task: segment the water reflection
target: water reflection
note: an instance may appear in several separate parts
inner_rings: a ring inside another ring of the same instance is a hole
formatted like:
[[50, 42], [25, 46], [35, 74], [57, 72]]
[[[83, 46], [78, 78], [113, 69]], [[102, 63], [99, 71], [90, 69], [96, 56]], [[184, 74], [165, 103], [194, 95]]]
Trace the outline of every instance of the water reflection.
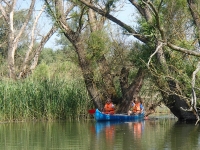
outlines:
[[80, 150], [78, 149], [85, 150], [113, 150], [111, 149], [119, 150], [123, 149], [127, 150], [131, 149], [138, 150], [158, 150], [162, 149], [169, 150], [173, 150], [182, 149], [180, 150], [190, 149], [194, 150], [199, 149], [200, 145], [200, 127], [193, 124], [180, 123], [173, 119], [166, 118], [164, 119], [160, 118], [158, 119], [152, 119], [143, 121], [131, 122], [96, 122], [93, 120], [85, 122], [54, 122], [48, 123], [44, 122], [28, 123], [0, 123], [0, 149], [11, 150], [49, 150], [53, 149], [72, 150]]
[[[123, 139], [123, 135], [124, 137], [125, 141], [129, 141], [132, 143], [136, 143], [134, 145], [135, 148], [137, 143], [137, 145], [141, 145], [141, 141], [140, 140], [145, 127], [145, 121], [124, 122], [117, 122], [111, 121], [112, 122], [107, 121], [109, 122], [96, 122], [95, 125], [95, 130], [96, 136], [98, 140], [97, 142], [104, 142], [107, 149], [108, 147], [112, 149], [117, 147], [118, 148], [122, 147], [124, 148], [128, 146], [129, 144], [128, 142], [126, 146], [126, 142], [124, 142], [125, 145], [123, 147], [123, 143], [120, 140]], [[102, 147], [98, 147], [102, 149], [104, 148]], [[122, 137], [120, 137], [121, 135]], [[97, 144], [99, 143], [95, 143]], [[129, 139], [126, 139], [127, 138]], [[132, 139], [132, 142], [131, 141]]]
[[136, 139], [141, 139], [143, 130], [144, 130], [144, 121], [138, 121], [134, 122], [129, 122], [128, 124], [130, 132], [131, 131], [133, 131], [134, 137]]
[[188, 124], [177, 122], [170, 128], [170, 134], [167, 134], [165, 135], [166, 143], [164, 143], [168, 145], [168, 147], [173, 147], [171, 148], [178, 147], [180, 149], [195, 149], [193, 150], [199, 149], [200, 145], [200, 138], [199, 134], [200, 132], [199, 126], [195, 126], [194, 123]]
[[107, 121], [109, 122], [96, 122], [95, 126], [95, 130], [97, 134], [97, 137], [99, 133], [100, 135], [100, 132], [105, 132], [106, 138], [106, 139], [110, 140], [114, 138], [115, 132], [115, 131], [117, 127], [116, 125], [123, 124], [128, 124], [128, 129], [129, 127], [130, 132], [132, 132], [135, 138], [141, 138], [143, 130], [144, 130], [144, 121], [140, 121], [128, 122], [117, 122], [111, 121], [113, 122]]

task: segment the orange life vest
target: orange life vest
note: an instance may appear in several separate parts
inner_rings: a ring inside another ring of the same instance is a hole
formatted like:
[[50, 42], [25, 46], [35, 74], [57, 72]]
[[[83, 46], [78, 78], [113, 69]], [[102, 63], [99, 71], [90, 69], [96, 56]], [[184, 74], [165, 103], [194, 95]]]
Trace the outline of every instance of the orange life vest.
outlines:
[[133, 112], [136, 113], [141, 112], [140, 103], [136, 103], [133, 107]]
[[114, 110], [115, 110], [113, 107], [113, 103], [111, 101], [110, 103], [106, 103], [104, 107], [104, 113], [107, 114], [114, 114]]

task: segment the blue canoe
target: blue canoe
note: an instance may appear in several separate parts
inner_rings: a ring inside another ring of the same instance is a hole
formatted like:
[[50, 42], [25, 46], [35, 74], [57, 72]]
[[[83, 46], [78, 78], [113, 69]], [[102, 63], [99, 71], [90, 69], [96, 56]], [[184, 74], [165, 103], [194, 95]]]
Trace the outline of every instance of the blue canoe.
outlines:
[[105, 114], [101, 112], [97, 109], [96, 110], [94, 116], [95, 120], [98, 121], [128, 121], [143, 120], [144, 118], [144, 113], [139, 114], [135, 115], [132, 115], [118, 114], [109, 115], [111, 114]]

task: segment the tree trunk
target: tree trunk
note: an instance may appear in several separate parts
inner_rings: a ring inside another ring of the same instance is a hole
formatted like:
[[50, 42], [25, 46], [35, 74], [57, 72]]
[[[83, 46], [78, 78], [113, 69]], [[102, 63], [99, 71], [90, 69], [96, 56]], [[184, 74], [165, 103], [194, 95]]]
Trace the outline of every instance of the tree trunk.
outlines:
[[[102, 101], [104, 101], [108, 98], [111, 98], [113, 100], [117, 99], [116, 94], [116, 92], [113, 81], [113, 76], [111, 74], [111, 70], [109, 65], [103, 53], [96, 61], [98, 65], [101, 75], [103, 83], [102, 84], [102, 88], [101, 88], [103, 99]], [[101, 31], [103, 28], [105, 21], [105, 17], [101, 16], [96, 16], [100, 14], [98, 14], [93, 10], [89, 8], [88, 13], [88, 18], [90, 27], [90, 31], [92, 32]], [[89, 3], [93, 4], [92, 3], [90, 0], [88, 0], [88, 4]]]
[[196, 120], [196, 117], [193, 111], [185, 111], [190, 108], [189, 106], [184, 99], [181, 99], [180, 96], [174, 95], [169, 95], [168, 100], [167, 104], [166, 102], [165, 104], [170, 110], [179, 120], [188, 121], [192, 120]]
[[141, 87], [142, 89], [143, 82], [145, 75], [144, 70], [142, 68], [138, 69], [137, 75], [136, 76], [133, 82], [128, 86], [128, 79], [127, 81], [128, 71], [130, 70], [123, 68], [122, 70], [120, 80], [121, 78], [121, 88], [124, 94], [123, 95], [122, 100], [119, 104], [117, 111], [117, 113], [127, 113], [130, 105], [130, 101], [139, 94]]

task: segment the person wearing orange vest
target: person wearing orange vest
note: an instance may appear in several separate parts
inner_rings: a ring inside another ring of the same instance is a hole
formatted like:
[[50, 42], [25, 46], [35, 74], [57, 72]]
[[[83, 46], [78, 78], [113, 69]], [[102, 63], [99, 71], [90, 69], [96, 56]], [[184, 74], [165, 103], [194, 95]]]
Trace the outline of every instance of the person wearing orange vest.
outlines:
[[115, 112], [115, 107], [113, 103], [112, 103], [110, 98], [108, 98], [104, 107], [103, 113], [108, 114], [114, 114]]
[[128, 115], [134, 114], [138, 114], [142, 112], [143, 111], [143, 107], [141, 103], [140, 102], [140, 98], [138, 97], [134, 98], [133, 98], [131, 105], [131, 109], [128, 111]]

